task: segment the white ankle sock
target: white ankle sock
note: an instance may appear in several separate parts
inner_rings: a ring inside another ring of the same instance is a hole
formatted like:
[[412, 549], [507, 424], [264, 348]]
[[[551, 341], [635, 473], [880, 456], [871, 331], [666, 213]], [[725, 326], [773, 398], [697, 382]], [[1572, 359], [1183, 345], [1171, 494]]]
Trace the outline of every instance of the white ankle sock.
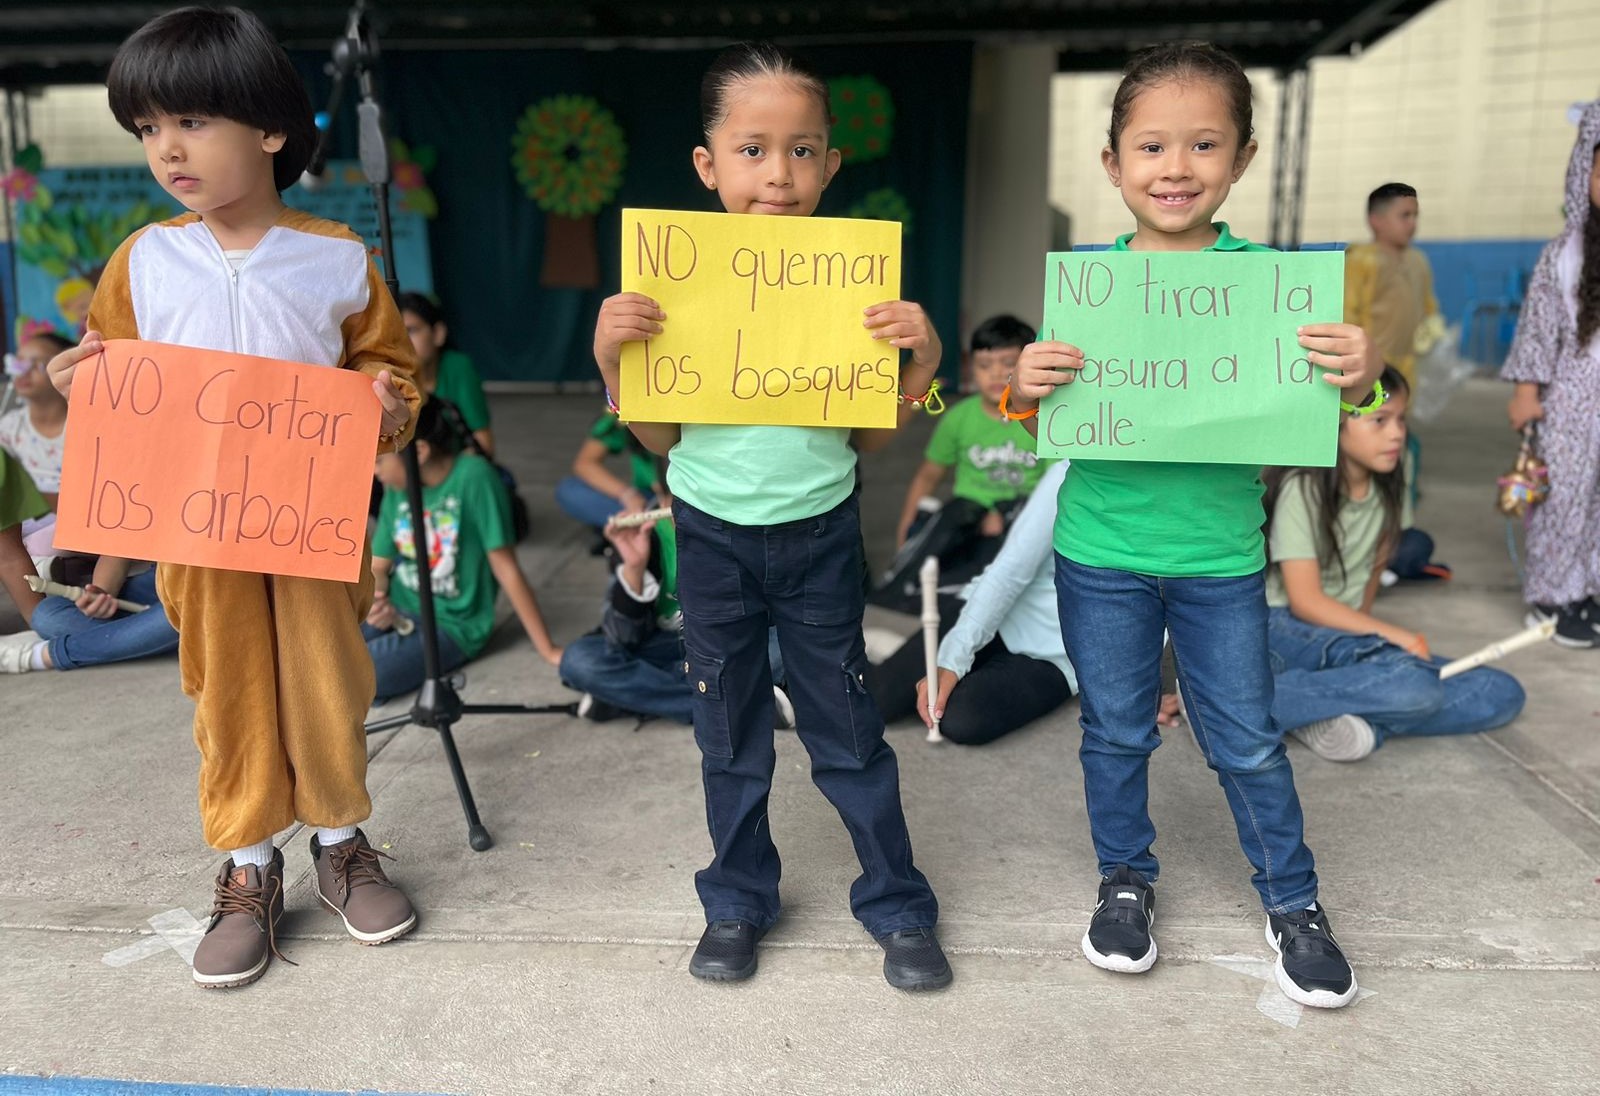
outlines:
[[242, 866], [250, 864], [263, 868], [269, 865], [272, 861], [274, 846], [270, 838], [255, 845], [242, 849], [234, 850], [230, 855], [235, 866]]
[[352, 825], [344, 827], [335, 828], [317, 827], [316, 832], [319, 847], [325, 848], [352, 839], [356, 834], [358, 826]]
[[48, 647], [48, 642], [41, 642], [33, 647], [29, 655], [29, 670], [39, 671], [49, 668], [44, 658]]

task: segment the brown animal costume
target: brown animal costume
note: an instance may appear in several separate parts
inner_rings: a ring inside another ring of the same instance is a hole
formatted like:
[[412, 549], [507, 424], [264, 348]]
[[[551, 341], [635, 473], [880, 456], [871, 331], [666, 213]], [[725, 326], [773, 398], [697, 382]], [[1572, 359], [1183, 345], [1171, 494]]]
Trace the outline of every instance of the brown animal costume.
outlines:
[[[199, 799], [206, 842], [219, 850], [243, 848], [266, 840], [296, 821], [329, 829], [357, 824], [370, 816], [363, 721], [374, 695], [374, 672], [360, 629], [373, 597], [368, 551], [364, 549], [361, 578], [348, 583], [161, 563], [158, 582], [166, 612], [179, 633], [182, 689], [196, 702], [195, 736], [201, 755]], [[197, 214], [189, 214], [141, 229], [121, 245], [105, 269], [91, 304], [88, 326], [108, 339], [135, 338], [358, 370], [373, 377], [388, 369], [415, 414], [419, 406], [413, 351], [398, 313], [361, 240], [344, 226], [288, 208], [247, 257], [226, 254]]]

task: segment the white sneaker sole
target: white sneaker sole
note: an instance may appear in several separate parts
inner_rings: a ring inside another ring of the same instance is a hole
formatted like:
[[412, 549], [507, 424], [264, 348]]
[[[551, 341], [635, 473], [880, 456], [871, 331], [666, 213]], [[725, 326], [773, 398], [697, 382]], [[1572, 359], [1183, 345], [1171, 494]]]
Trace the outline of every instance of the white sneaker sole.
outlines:
[[366, 933], [354, 927], [345, 916], [342, 910], [321, 892], [319, 883], [313, 873], [313, 891], [326, 909], [341, 919], [349, 935], [363, 945], [372, 946], [380, 945], [408, 933], [416, 924], [415, 912], [404, 922], [397, 926], [375, 933]]
[[[1152, 934], [1149, 950], [1142, 956], [1135, 958], [1117, 954], [1104, 954], [1098, 951], [1091, 942], [1087, 929], [1081, 941], [1083, 953], [1090, 963], [1098, 968], [1117, 973], [1139, 974], [1144, 973], [1153, 967], [1157, 959], [1157, 946]], [[1148, 920], [1152, 933], [1155, 918], [1153, 910]]]
[[1347, 991], [1341, 994], [1326, 990], [1305, 990], [1294, 983], [1285, 970], [1280, 949], [1269, 920], [1264, 929], [1265, 938], [1277, 957], [1274, 967], [1275, 979], [1280, 990], [1291, 1000], [1304, 1006], [1329, 1009], [1342, 1007], [1350, 1003], [1357, 996], [1358, 986], [1353, 967], [1351, 974], [1351, 983]]

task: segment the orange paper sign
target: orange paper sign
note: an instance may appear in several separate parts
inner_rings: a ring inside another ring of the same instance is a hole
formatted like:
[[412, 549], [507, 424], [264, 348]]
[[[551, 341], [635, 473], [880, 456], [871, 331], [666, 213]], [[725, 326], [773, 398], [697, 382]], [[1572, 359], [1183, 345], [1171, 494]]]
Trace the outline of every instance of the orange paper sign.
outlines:
[[144, 341], [109, 340], [102, 353], [79, 364], [73, 378], [55, 540], [59, 546], [96, 554], [350, 582], [359, 577], [380, 409], [369, 378], [359, 372]]

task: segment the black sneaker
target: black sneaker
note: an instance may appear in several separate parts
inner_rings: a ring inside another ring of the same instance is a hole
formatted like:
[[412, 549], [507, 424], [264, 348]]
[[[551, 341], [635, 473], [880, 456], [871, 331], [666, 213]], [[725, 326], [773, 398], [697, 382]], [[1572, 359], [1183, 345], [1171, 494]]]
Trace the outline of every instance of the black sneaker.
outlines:
[[1308, 909], [1285, 915], [1269, 914], [1265, 937], [1278, 956], [1275, 971], [1277, 985], [1292, 1000], [1307, 1007], [1340, 1008], [1356, 998], [1357, 985], [1354, 973], [1328, 926], [1325, 912], [1315, 903]]
[[1567, 648], [1580, 649], [1600, 647], [1600, 631], [1596, 630], [1596, 620], [1589, 614], [1587, 601], [1560, 607], [1555, 614], [1555, 631], [1551, 638], [1554, 643]]
[[932, 928], [920, 927], [901, 930], [876, 938], [885, 953], [883, 969], [886, 980], [895, 988], [910, 991], [939, 990], [951, 984], [953, 973]]
[[756, 943], [764, 933], [751, 923], [741, 920], [722, 920], [708, 924], [690, 961], [689, 970], [693, 976], [710, 981], [737, 981], [747, 979], [757, 971]]
[[1092, 964], [1102, 969], [1123, 973], [1143, 973], [1153, 966], [1157, 957], [1157, 946], [1150, 933], [1154, 918], [1154, 890], [1139, 872], [1125, 865], [1119, 865], [1111, 876], [1102, 878], [1099, 890], [1099, 900], [1082, 941], [1082, 951]]

